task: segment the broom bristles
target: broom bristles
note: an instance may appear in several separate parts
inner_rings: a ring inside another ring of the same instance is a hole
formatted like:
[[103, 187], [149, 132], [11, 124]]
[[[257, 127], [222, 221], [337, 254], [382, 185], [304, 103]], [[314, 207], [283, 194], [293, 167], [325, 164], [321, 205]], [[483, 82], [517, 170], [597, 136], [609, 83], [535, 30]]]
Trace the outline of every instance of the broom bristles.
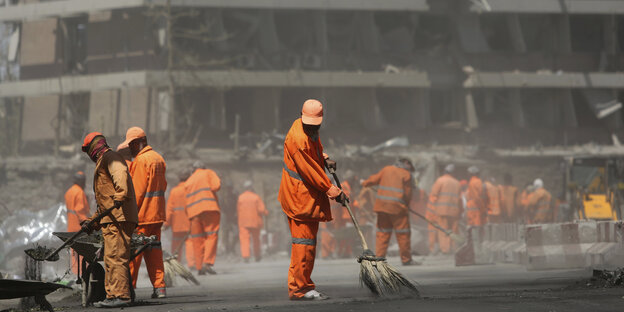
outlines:
[[379, 296], [397, 294], [401, 292], [402, 288], [406, 288], [415, 295], [419, 297], [419, 293], [415, 285], [411, 282], [393, 267], [389, 265], [386, 261], [377, 261], [364, 258], [360, 258], [360, 283], [366, 286], [374, 295]]
[[[173, 257], [169, 257], [164, 261], [165, 271], [165, 280], [168, 274], [173, 286], [173, 281], [175, 278], [175, 276], [180, 276], [188, 282], [190, 282], [196, 285], [200, 285], [200, 283], [187, 268], [182, 265], [177, 259]], [[170, 284], [165, 283], [168, 285]]]

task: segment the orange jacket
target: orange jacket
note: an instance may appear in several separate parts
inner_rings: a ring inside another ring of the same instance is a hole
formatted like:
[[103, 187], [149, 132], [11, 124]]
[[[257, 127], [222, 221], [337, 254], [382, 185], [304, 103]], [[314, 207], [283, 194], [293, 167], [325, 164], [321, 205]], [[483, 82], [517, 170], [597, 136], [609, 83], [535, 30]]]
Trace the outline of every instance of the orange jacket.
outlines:
[[369, 187], [365, 187], [360, 190], [358, 197], [359, 208], [358, 219], [359, 224], [365, 224], [375, 222], [375, 213], [374, 215], [373, 210], [375, 199], [375, 194], [374, 189]]
[[398, 214], [407, 212], [407, 208], [411, 199], [412, 183], [411, 173], [407, 170], [393, 165], [384, 167], [381, 171], [371, 176], [365, 181], [362, 184], [364, 187], [378, 185], [377, 195], [374, 207], [374, 212], [382, 212], [390, 214]]
[[267, 216], [268, 212], [263, 201], [260, 196], [253, 192], [248, 190], [244, 192], [239, 196], [237, 204], [238, 222], [238, 226], [242, 227], [259, 229], [263, 227], [263, 216]]
[[178, 185], [171, 189], [167, 202], [166, 209], [166, 217], [165, 226], [171, 226], [172, 232], [183, 232], [185, 233], [190, 231], [190, 222], [185, 210], [186, 200], [185, 202], [186, 195], [184, 186], [184, 182], [180, 182]]
[[504, 215], [505, 215], [508, 222], [515, 222], [517, 216], [516, 207], [516, 203], [518, 199], [518, 188], [514, 186], [510, 185], [500, 185], [501, 201], [501, 208]]
[[530, 221], [531, 224], [552, 222], [554, 213], [551, 207], [551, 200], [552, 198], [550, 193], [542, 187], [537, 189], [530, 194], [528, 198], [528, 205], [531, 218]]
[[88, 218], [90, 214], [90, 210], [86, 195], [83, 189], [78, 184], [73, 184], [67, 191], [64, 196], [67, 209], [67, 232], [74, 232], [79, 231], [81, 227], [80, 223]]
[[[412, 192], [412, 199], [410, 202], [410, 209], [424, 216], [425, 216], [428, 204], [429, 199], [427, 194], [425, 190], [418, 188], [416, 192]], [[420, 217], [410, 212], [410, 224], [418, 226], [426, 226], [427, 222]]]
[[488, 215], [497, 216], [501, 215], [501, 197], [499, 188], [488, 181], [484, 182], [486, 190], [488, 200], [487, 201]]
[[162, 223], [166, 221], [165, 200], [165, 193], [167, 186], [165, 175], [166, 165], [164, 160], [161, 155], [154, 151], [150, 146], [146, 146], [137, 155], [130, 168], [130, 173], [134, 187], [139, 215], [139, 225]]
[[221, 184], [220, 179], [214, 171], [209, 169], [196, 169], [193, 174], [189, 177], [185, 183], [186, 199], [186, 212], [189, 219], [191, 219], [204, 212], [215, 211], [220, 212], [220, 208], [218, 204], [218, 199], [215, 193], [220, 190]]
[[324, 164], [323, 149], [320, 138], [313, 139], [304, 133], [301, 119], [299, 117], [292, 125], [286, 136], [284, 144], [284, 161], [278, 198], [284, 212], [289, 218], [299, 221], [331, 221], [332, 217], [329, 200], [327, 193], [332, 184], [324, 170]]
[[478, 211], [481, 213], [487, 213], [486, 200], [487, 196], [485, 188], [483, 183], [481, 179], [477, 176], [473, 176], [470, 180], [468, 185], [468, 189], [466, 195], [466, 206], [468, 211]]
[[450, 217], [459, 217], [463, 210], [460, 196], [461, 188], [459, 181], [447, 173], [438, 178], [432, 187], [429, 197], [429, 204], [432, 210], [436, 215]]

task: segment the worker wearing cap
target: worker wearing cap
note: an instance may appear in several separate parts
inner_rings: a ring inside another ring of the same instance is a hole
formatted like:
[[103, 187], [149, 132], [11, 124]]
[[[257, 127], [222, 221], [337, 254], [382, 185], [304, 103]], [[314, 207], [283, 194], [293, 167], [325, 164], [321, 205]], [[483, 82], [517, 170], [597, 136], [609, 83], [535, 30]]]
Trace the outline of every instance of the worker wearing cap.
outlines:
[[199, 275], [212, 274], [218, 273], [213, 268], [216, 257], [221, 214], [216, 194], [221, 188], [221, 181], [217, 174], [211, 169], [206, 169], [204, 164], [200, 161], [196, 161], [193, 165], [194, 171], [185, 183], [186, 199], [185, 197], [186, 211], [187, 215], [190, 221], [190, 236], [193, 244], [195, 259], [195, 265]]
[[366, 180], [362, 182], [362, 186], [366, 187], [373, 186], [378, 186], [374, 209], [377, 214], [376, 255], [380, 257], [385, 257], [393, 230], [395, 232], [402, 264], [407, 265], [418, 264], [412, 260], [411, 253], [411, 232], [408, 213], [408, 209], [412, 195], [412, 177], [411, 173], [414, 169], [411, 161], [405, 158], [400, 158], [394, 165], [386, 166], [377, 173], [371, 176]]
[[552, 197], [550, 193], [544, 188], [543, 181], [539, 178], [534, 181], [533, 185], [534, 191], [528, 196], [528, 200], [527, 205], [530, 218], [529, 220], [529, 224], [549, 223], [553, 222], [553, 217], [554, 215], [551, 203]]
[[500, 189], [496, 184], [495, 178], [491, 177], [484, 182], [487, 196], [488, 198], [487, 203], [487, 223], [502, 223], [503, 221], [502, 217], [501, 200], [501, 196]]
[[[166, 210], [165, 193], [167, 185], [165, 175], [166, 165], [162, 156], [155, 151], [148, 144], [145, 132], [140, 127], [132, 127], [127, 130], [125, 143], [128, 144], [131, 154], [135, 158], [129, 169], [134, 185], [139, 215], [139, 223], [135, 233], [147, 236], [155, 235], [161, 240], [161, 228], [166, 219]], [[130, 266], [134, 287], [136, 287], [141, 260], [145, 256], [145, 262], [153, 289], [152, 298], [166, 298], [166, 286], [164, 280], [164, 268], [162, 248], [159, 246], [148, 249], [135, 257]]]
[[[81, 223], [88, 218], [90, 214], [90, 210], [86, 195], [84, 191], [86, 177], [82, 171], [77, 171], [73, 177], [73, 184], [67, 191], [64, 196], [67, 210], [67, 232], [78, 232], [81, 228]], [[82, 258], [72, 249], [72, 272], [76, 275], [78, 272], [78, 266]]]
[[291, 260], [288, 276], [288, 284], [289, 296], [291, 300], [321, 300], [329, 298], [315, 290], [315, 285], [311, 278], [315, 260], [317, 235], [320, 222], [332, 221], [329, 199], [336, 199], [342, 203], [346, 202], [346, 197], [339, 188], [332, 184], [325, 171], [326, 164], [335, 170], [335, 162], [324, 156], [319, 133], [323, 117], [323, 107], [321, 101], [310, 99], [304, 102], [302, 109], [301, 117], [295, 120], [286, 136], [284, 144], [284, 162], [278, 199], [287, 217], [292, 239], [291, 252]]
[[138, 222], [138, 213], [133, 184], [123, 157], [109, 148], [103, 135], [98, 132], [92, 132], [85, 137], [82, 147], [83, 152], [87, 153], [91, 160], [96, 163], [93, 183], [95, 196], [98, 208], [96, 214], [100, 214], [108, 209], [113, 208], [110, 215], [102, 218], [98, 225], [90, 226], [85, 222], [82, 229], [89, 232], [96, 228], [101, 227], [104, 246], [105, 280], [106, 300], [94, 303], [94, 307], [107, 308], [126, 307], [131, 301], [129, 265], [131, 250], [130, 242], [132, 234]]
[[191, 174], [190, 170], [183, 170], [179, 175], [179, 183], [171, 189], [166, 207], [166, 220], [164, 224], [165, 229], [170, 227], [172, 232], [172, 237], [171, 252], [179, 261], [181, 257], [180, 252], [179, 252], [184, 245], [186, 255], [187, 267], [194, 267], [195, 265], [192, 242], [190, 238], [190, 222], [186, 213], [186, 199], [185, 182]]
[[253, 191], [253, 186], [252, 181], [248, 180], [243, 183], [244, 192], [239, 195], [237, 203], [237, 207], [239, 234], [241, 253], [242, 258], [245, 262], [249, 262], [250, 254], [250, 238], [253, 243], [253, 248], [255, 260], [257, 263], [261, 258], [260, 232], [263, 227], [263, 217], [269, 214], [261, 197]]
[[482, 226], [485, 221], [485, 217], [487, 213], [487, 195], [485, 186], [483, 182], [479, 177], [480, 170], [475, 166], [468, 167], [468, 172], [471, 176], [468, 184], [468, 188], [466, 194], [466, 210], [467, 226]]
[[[458, 180], [453, 177], [453, 173], [455, 169], [454, 164], [449, 164], [445, 167], [444, 174], [437, 179], [433, 185], [429, 197], [429, 205], [436, 215], [437, 223], [443, 228], [451, 231], [457, 234], [459, 231], [459, 219], [462, 213], [461, 192], [461, 186]], [[437, 237], [433, 239], [437, 241], [440, 251], [445, 254], [451, 253], [452, 247], [452, 243], [450, 237], [441, 231], [434, 229]]]

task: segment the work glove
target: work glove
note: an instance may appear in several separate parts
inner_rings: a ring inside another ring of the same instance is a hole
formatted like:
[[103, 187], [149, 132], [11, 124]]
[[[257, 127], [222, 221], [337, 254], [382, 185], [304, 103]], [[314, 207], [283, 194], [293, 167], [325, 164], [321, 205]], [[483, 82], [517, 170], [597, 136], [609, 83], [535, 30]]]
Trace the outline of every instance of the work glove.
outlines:
[[335, 201], [343, 205], [346, 205], [344, 204], [350, 201], [344, 192], [341, 192], [335, 199]]
[[94, 230], [94, 226], [93, 228], [89, 220], [85, 220], [80, 223], [81, 227], [81, 230], [86, 233], [90, 235]]
[[113, 207], [115, 208], [119, 208], [123, 206], [123, 201], [119, 201], [115, 200], [114, 202], [114, 206]]
[[337, 167], [337, 165], [336, 161], [332, 160], [328, 158], [328, 159], [325, 160], [327, 168], [332, 169], [330, 170], [336, 171]]

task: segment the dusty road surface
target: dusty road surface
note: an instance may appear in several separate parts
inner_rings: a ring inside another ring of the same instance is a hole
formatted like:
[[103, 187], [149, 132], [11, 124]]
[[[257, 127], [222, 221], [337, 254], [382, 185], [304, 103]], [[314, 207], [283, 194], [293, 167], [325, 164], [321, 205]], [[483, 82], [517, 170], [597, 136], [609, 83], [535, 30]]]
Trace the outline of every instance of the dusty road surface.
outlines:
[[[523, 267], [515, 265], [488, 265], [468, 267], [454, 267], [451, 258], [426, 257], [422, 266], [398, 267], [400, 271], [419, 283], [422, 297], [418, 299], [405, 297], [382, 299], [372, 297], [367, 290], [359, 287], [357, 278], [359, 265], [352, 259], [318, 261], [313, 276], [319, 290], [329, 295], [332, 299], [319, 302], [294, 302], [287, 299], [286, 280], [288, 262], [286, 258], [266, 259], [259, 263], [244, 264], [234, 260], [217, 262], [216, 268], [219, 274], [215, 276], [200, 276], [201, 286], [192, 286], [178, 278], [176, 287], [168, 288], [168, 298], [161, 300], [150, 299], [151, 287], [143, 269], [137, 292], [138, 305], [123, 310], [130, 311], [351, 311], [556, 311], [621, 311], [624, 307], [624, 288], [593, 288], [585, 286], [592, 273], [588, 270], [571, 270], [528, 272]], [[83, 311], [79, 304], [79, 297], [68, 291], [47, 296], [56, 308], [63, 311]], [[391, 257], [390, 264], [397, 265], [399, 260]], [[0, 302], [0, 310], [10, 302]], [[101, 309], [89, 308], [90, 312]]]

